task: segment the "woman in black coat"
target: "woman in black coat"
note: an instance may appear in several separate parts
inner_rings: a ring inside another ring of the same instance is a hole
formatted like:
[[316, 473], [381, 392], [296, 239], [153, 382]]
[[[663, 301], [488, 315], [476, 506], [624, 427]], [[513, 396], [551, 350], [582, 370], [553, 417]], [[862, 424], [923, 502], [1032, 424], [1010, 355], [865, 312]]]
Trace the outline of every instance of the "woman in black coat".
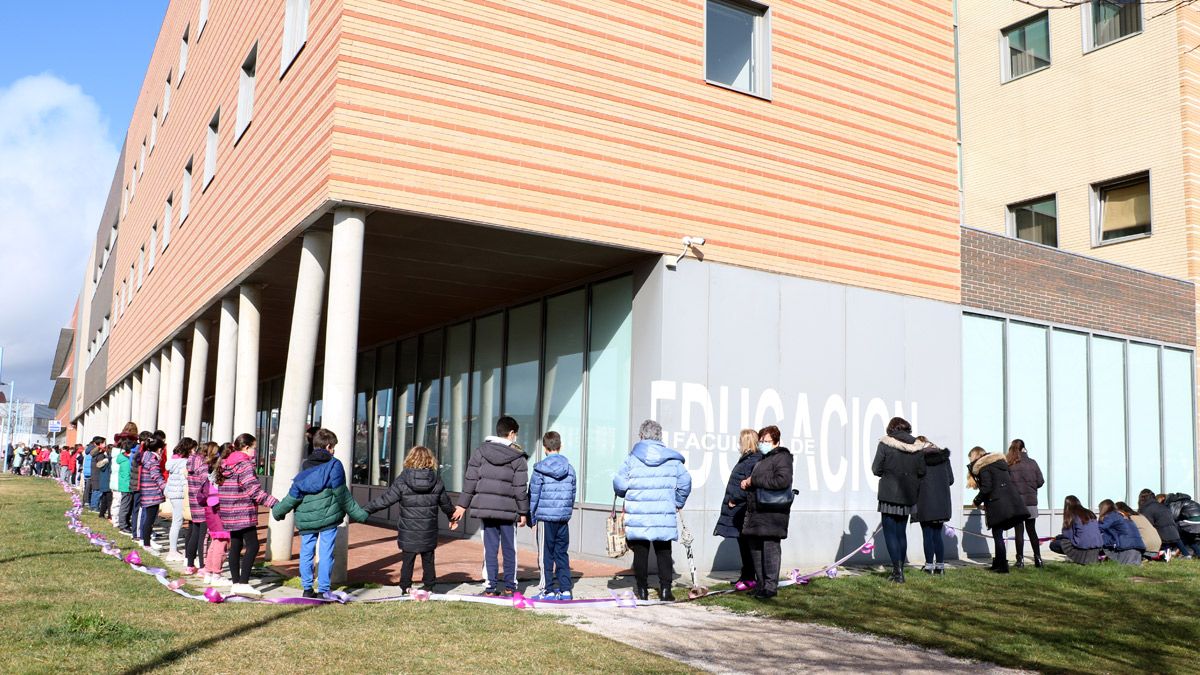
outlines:
[[[925, 560], [923, 571], [928, 574], [944, 574], [944, 538], [942, 533], [945, 524], [951, 517], [953, 511], [950, 487], [955, 483], [952, 468], [949, 462], [950, 451], [930, 444], [921, 453], [925, 467], [925, 472], [921, 479], [917, 502], [913, 509], [912, 518], [914, 522], [919, 522], [922, 529]], [[918, 437], [918, 441], [925, 441], [925, 437]]]
[[1038, 462], [1028, 456], [1024, 442], [1020, 439], [1013, 439], [1006, 455], [1006, 461], [1014, 484], [1021, 496], [1028, 512], [1026, 520], [1015, 527], [1016, 555], [1016, 567], [1023, 568], [1024, 539], [1027, 533], [1032, 547], [1035, 567], [1042, 568], [1043, 564], [1040, 552], [1040, 544], [1036, 527], [1036, 521], [1039, 515], [1037, 491], [1046, 483]]
[[742, 481], [741, 488], [746, 491], [746, 515], [742, 530], [743, 536], [750, 537], [751, 555], [754, 563], [757, 588], [752, 597], [763, 600], [776, 596], [781, 562], [781, 540], [787, 538], [791, 503], [789, 499], [786, 506], [772, 506], [760, 503], [758, 489], [777, 493], [792, 492], [793, 472], [793, 457], [788, 449], [779, 445], [781, 433], [777, 426], [771, 425], [759, 431], [759, 448], [763, 456], [754, 467], [749, 478]]
[[746, 491], [741, 488], [741, 482], [749, 477], [754, 467], [763, 456], [758, 450], [758, 434], [752, 429], [745, 429], [740, 432], [739, 442], [741, 457], [730, 473], [719, 517], [713, 535], [737, 540], [741, 560], [741, 570], [735, 586], [738, 590], [746, 590], [755, 580], [755, 570], [750, 549], [750, 538], [742, 536], [746, 502]]
[[906, 529], [913, 505], [917, 502], [921, 478], [925, 472], [924, 460], [921, 452], [926, 445], [913, 437], [911, 425], [903, 418], [895, 417], [889, 421], [886, 436], [880, 439], [872, 465], [872, 472], [880, 478], [878, 489], [879, 507], [885, 541], [892, 563], [892, 572], [888, 580], [904, 584], [904, 565], [907, 548]]
[[[422, 582], [424, 590], [430, 590], [436, 581], [434, 553], [438, 540], [439, 509], [451, 518], [454, 509], [441, 479], [435, 472], [436, 462], [431, 451], [423, 446], [415, 446], [408, 454], [404, 462], [404, 468], [385, 494], [373, 500], [364, 507], [367, 512], [374, 513], [400, 502], [400, 515], [398, 522], [398, 546], [403, 553], [400, 586], [405, 595], [411, 585], [415, 560], [420, 554], [422, 563]], [[451, 520], [450, 529], [456, 529], [457, 521]]]
[[968, 486], [980, 490], [974, 500], [975, 505], [984, 509], [986, 525], [992, 531], [995, 553], [990, 570], [1002, 573], [1009, 573], [1004, 538], [1004, 531], [1021, 524], [1029, 515], [1021, 496], [1014, 485], [1004, 455], [997, 453], [988, 453], [983, 448], [975, 447], [969, 452]]

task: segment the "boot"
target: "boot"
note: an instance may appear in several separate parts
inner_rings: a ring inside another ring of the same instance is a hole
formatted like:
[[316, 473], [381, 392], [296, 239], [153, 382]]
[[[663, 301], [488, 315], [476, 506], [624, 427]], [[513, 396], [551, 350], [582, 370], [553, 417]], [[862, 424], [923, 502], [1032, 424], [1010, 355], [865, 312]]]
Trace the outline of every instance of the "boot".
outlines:
[[649, 599], [648, 592], [648, 587], [639, 587], [634, 588], [634, 594], [637, 600], [646, 601]]
[[1000, 558], [994, 556], [990, 567], [990, 571], [997, 571], [1000, 565]]
[[1025, 565], [1023, 560], [1023, 556], [1018, 556], [1014, 564], [1016, 568], [1020, 569], [1024, 568]]
[[1006, 558], [995, 558], [991, 570], [992, 571], [998, 573], [1005, 574], [1009, 574], [1009, 565]]
[[659, 595], [660, 600], [667, 602], [674, 602], [675, 598], [673, 594], [670, 586], [664, 586], [660, 588]]
[[901, 584], [905, 583], [903, 563], [893, 563], [893, 569], [890, 581]]
[[1039, 553], [1034, 553], [1034, 564], [1035, 568], [1039, 568], [1039, 569], [1044, 567], [1044, 563]]
[[945, 575], [945, 568], [944, 563], [938, 563], [934, 565], [933, 575]]
[[933, 563], [926, 563], [922, 568], [922, 570], [925, 574], [932, 575], [934, 574], [934, 570], [935, 568]]

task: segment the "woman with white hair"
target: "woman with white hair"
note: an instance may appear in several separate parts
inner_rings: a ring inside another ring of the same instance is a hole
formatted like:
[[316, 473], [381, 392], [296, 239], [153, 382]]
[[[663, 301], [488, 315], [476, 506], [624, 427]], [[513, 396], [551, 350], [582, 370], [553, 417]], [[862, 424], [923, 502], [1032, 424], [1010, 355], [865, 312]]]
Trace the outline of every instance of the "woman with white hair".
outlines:
[[653, 420], [645, 420], [639, 428], [639, 439], [612, 480], [616, 496], [625, 498], [626, 538], [634, 554], [635, 594], [639, 600], [648, 600], [648, 566], [650, 549], [654, 549], [658, 563], [659, 596], [662, 601], [674, 601], [671, 587], [674, 575], [671, 542], [678, 539], [677, 513], [685, 504], [691, 489], [691, 479], [681, 455], [663, 445], [661, 425]]

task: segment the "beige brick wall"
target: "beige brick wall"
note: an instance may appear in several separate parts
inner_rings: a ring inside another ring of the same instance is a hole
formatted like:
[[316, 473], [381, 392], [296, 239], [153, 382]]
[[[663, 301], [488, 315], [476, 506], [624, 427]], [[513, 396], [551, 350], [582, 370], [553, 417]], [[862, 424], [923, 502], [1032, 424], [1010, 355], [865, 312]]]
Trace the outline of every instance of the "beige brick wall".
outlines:
[[[1083, 52], [1081, 8], [1050, 10], [1051, 67], [1001, 84], [1000, 29], [1043, 11], [1010, 0], [959, 0], [959, 33], [964, 196], [964, 226], [999, 232], [1006, 230], [1006, 205], [1050, 194], [1058, 194], [1059, 247], [1106, 260], [1177, 277], [1188, 277], [1184, 197], [1184, 156], [1180, 94], [1180, 42], [1175, 13], [1143, 21], [1144, 32], [1088, 53]], [[1151, 171], [1153, 234], [1150, 238], [1093, 247], [1091, 234], [1090, 187], [1093, 183], [1145, 170]], [[1146, 17], [1159, 11], [1146, 7]]]

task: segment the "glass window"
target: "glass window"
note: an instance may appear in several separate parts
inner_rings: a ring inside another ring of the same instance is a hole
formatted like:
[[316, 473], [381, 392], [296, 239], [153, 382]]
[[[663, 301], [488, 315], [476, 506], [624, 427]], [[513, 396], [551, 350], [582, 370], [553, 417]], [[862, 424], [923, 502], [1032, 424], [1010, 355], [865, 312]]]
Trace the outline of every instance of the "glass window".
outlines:
[[541, 330], [541, 303], [535, 302], [509, 311], [507, 343], [507, 361], [504, 380], [505, 396], [503, 407], [504, 414], [515, 418], [520, 428], [518, 441], [531, 455], [537, 448], [535, 444], [540, 441], [540, 432], [538, 428], [538, 393], [540, 372]]
[[1124, 342], [1116, 340], [1094, 337], [1091, 344], [1091, 369], [1090, 373], [1092, 417], [1092, 456], [1091, 460], [1093, 495], [1096, 502], [1105, 499], [1114, 499], [1127, 493], [1126, 462], [1125, 377]]
[[206, 189], [214, 177], [217, 166], [217, 156], [219, 140], [220, 110], [218, 109], [214, 114], [209, 123], [207, 132], [206, 151], [202, 189]]
[[[586, 293], [583, 289], [550, 298], [546, 302], [546, 325], [545, 370], [543, 380], [543, 406], [541, 418], [543, 431], [557, 431], [562, 437], [562, 452], [578, 470], [581, 453], [583, 418], [583, 383], [586, 319]], [[540, 440], [530, 439], [530, 457], [538, 457], [541, 451]]]
[[1009, 206], [1010, 230], [1014, 236], [1020, 239], [1053, 247], [1057, 247], [1057, 220], [1056, 197], [1051, 196], [1046, 198]]
[[471, 383], [471, 433], [470, 448], [478, 447], [486, 436], [494, 434], [495, 423], [501, 414], [504, 316], [502, 312], [478, 319], [475, 323], [474, 361]]
[[442, 407], [443, 414], [441, 437], [441, 474], [447, 489], [453, 491], [461, 490], [463, 477], [466, 469], [467, 451], [469, 379], [471, 374], [471, 324], [467, 322], [450, 327], [446, 333], [445, 374], [442, 385], [443, 400]]
[[630, 389], [632, 342], [632, 309], [633, 287], [632, 277], [626, 276], [592, 286], [590, 315], [590, 336], [588, 358], [587, 438], [584, 475], [586, 480], [584, 501], [608, 504], [612, 498], [612, 478], [631, 448], [630, 411]]
[[[1015, 322], [1010, 322], [1007, 339], [1008, 409], [1008, 440], [1019, 438], [1024, 441], [1029, 455], [1045, 470], [1047, 463], [1049, 436], [1048, 423], [1047, 328]], [[1049, 507], [1048, 492], [1043, 488], [1039, 493], [1039, 506]], [[1006, 445], [998, 450], [1007, 451]]]
[[738, 90], [769, 97], [770, 41], [767, 10], [758, 4], [733, 0], [708, 0], [706, 11], [706, 52], [705, 59], [706, 79]]
[[965, 316], [963, 326], [963, 428], [964, 448], [982, 447], [990, 452], [1005, 450], [1004, 407], [1003, 320], [974, 316]]
[[1159, 363], [1159, 348], [1149, 345], [1130, 343], [1128, 347], [1128, 381], [1129, 488], [1125, 501], [1136, 505], [1138, 492], [1143, 488], [1160, 485], [1162, 468]]
[[416, 410], [414, 422], [415, 437], [413, 444], [428, 447], [437, 457], [439, 452], [440, 386], [442, 355], [443, 331], [439, 330], [422, 335], [420, 339]]
[[258, 45], [256, 42], [242, 64], [239, 82], [238, 107], [235, 124], [235, 144], [243, 134], [251, 122], [253, 114], [256, 74], [257, 52]]
[[281, 53], [280, 78], [284, 75], [307, 40], [309, 7], [309, 0], [286, 0], [285, 7], [283, 43]]
[[358, 355], [356, 382], [355, 413], [355, 429], [353, 443], [353, 456], [351, 480], [352, 484], [360, 485], [368, 483], [370, 477], [371, 447], [372, 434], [371, 430], [374, 417], [372, 409], [372, 390], [375, 374], [375, 352], [369, 351]]
[[376, 358], [374, 401], [374, 415], [370, 479], [371, 485], [388, 485], [391, 474], [391, 458], [395, 446], [392, 438], [393, 420], [393, 384], [396, 368], [396, 345], [392, 344], [379, 349]]
[[1074, 494], [1085, 504], [1089, 504], [1088, 475], [1084, 469], [1088, 466], [1088, 370], [1087, 335], [1054, 329], [1051, 335], [1051, 408], [1053, 416], [1048, 482], [1052, 507], [1059, 508], [1067, 495]]
[[1096, 226], [1099, 242], [1103, 243], [1130, 237], [1147, 235], [1151, 233], [1151, 217], [1150, 186], [1148, 174], [1142, 174], [1132, 178], [1094, 186], [1093, 191], [1097, 217]]
[[[1196, 491], [1195, 442], [1195, 418], [1193, 402], [1193, 363], [1191, 353], [1173, 349], [1164, 349], [1162, 353], [1162, 412], [1165, 449], [1165, 479], [1163, 483], [1163, 492], [1184, 492], [1195, 495]], [[1134, 486], [1155, 489], [1152, 484], [1148, 486]]]
[[394, 431], [395, 439], [395, 449], [392, 461], [392, 472], [387, 480], [393, 480], [402, 471], [403, 462], [408, 450], [415, 445], [415, 434], [414, 423], [415, 417], [418, 350], [418, 338], [411, 338], [400, 342], [395, 393], [397, 400], [396, 408], [398, 412]]
[[271, 451], [271, 470], [272, 476], [274, 472], [273, 468], [278, 448], [278, 439], [280, 412], [282, 397], [283, 381], [281, 377], [273, 382], [270, 404], [269, 433], [269, 440]]
[[1090, 48], [1096, 48], [1138, 32], [1142, 30], [1141, 2], [1125, 0], [1094, 0], [1090, 3], [1091, 15], [1090, 29], [1091, 33]]
[[1048, 11], [1026, 21], [1003, 30], [1002, 35], [1004, 44], [1007, 70], [1005, 80], [1009, 80], [1049, 66], [1050, 62], [1050, 52], [1048, 24]]

